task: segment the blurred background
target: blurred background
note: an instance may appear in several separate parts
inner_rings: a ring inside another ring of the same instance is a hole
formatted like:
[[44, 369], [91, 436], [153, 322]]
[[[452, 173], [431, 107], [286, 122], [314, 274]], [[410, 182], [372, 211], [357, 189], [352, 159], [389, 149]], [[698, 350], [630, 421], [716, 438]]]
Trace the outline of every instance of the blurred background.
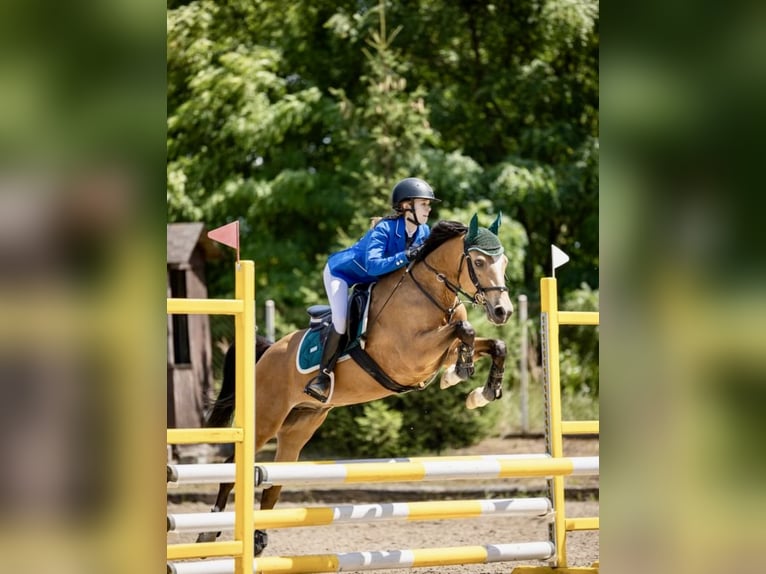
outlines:
[[165, 9], [148, 1], [110, 3], [80, 1], [52, 4], [33, 2], [3, 2], [0, 9], [0, 389], [0, 571], [22, 573], [151, 572], [163, 562], [162, 467], [166, 454], [163, 436], [165, 390], [161, 366], [165, 352], [164, 333], [165, 137]]
[[[603, 318], [588, 364], [605, 373], [604, 382], [575, 392], [597, 396], [603, 416], [601, 565], [609, 572], [758, 571], [764, 537], [761, 446], [766, 372], [762, 183], [766, 37], [763, 6], [754, 2], [513, 2], [390, 2], [283, 2], [94, 3], [81, 0], [64, 4], [5, 2], [0, 8], [0, 378], [2, 389], [0, 455], [0, 570], [12, 572], [148, 572], [164, 563], [165, 354], [167, 329], [162, 293], [169, 293], [163, 241], [169, 223], [202, 222], [209, 228], [240, 218], [243, 258], [255, 259], [260, 313], [267, 298], [277, 302], [277, 335], [302, 324], [303, 307], [323, 298], [319, 271], [328, 252], [353, 242], [373, 216], [386, 214], [389, 188], [401, 176], [420, 175], [445, 199], [431, 220], [479, 216], [485, 226], [502, 209], [501, 237], [512, 259], [508, 280], [512, 292], [528, 294], [533, 326], [539, 278], [549, 270], [549, 245], [554, 242], [573, 258], [557, 275], [563, 299], [597, 306], [604, 286]], [[224, 251], [204, 272], [211, 297], [230, 294], [232, 254]], [[502, 334], [512, 341], [517, 325]]]

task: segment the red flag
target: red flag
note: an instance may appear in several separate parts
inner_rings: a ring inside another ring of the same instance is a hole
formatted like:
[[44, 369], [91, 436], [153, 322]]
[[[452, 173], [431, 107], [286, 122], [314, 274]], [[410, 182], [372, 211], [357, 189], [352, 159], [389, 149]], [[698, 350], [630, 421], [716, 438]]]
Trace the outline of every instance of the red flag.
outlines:
[[233, 222], [212, 230], [207, 233], [208, 238], [233, 248], [237, 250], [237, 261], [239, 261], [239, 221], [237, 220]]

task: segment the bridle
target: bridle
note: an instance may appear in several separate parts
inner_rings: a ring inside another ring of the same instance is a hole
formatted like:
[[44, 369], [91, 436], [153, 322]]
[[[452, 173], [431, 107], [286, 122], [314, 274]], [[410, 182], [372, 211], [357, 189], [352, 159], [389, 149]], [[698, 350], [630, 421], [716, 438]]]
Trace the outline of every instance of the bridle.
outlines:
[[445, 313], [450, 321], [456, 309], [465, 302], [460, 300], [460, 295], [465, 296], [472, 304], [481, 305], [486, 304], [486, 292], [495, 291], [507, 292], [508, 288], [504, 285], [492, 286], [485, 287], [480, 284], [473, 264], [464, 241], [464, 248], [461, 257], [456, 277], [459, 282], [463, 269], [463, 265], [467, 262], [467, 266], [469, 277], [476, 291], [472, 296], [459, 285], [450, 281], [444, 273], [437, 270], [423, 258], [421, 261], [427, 269], [436, 275], [438, 281], [444, 284], [447, 289], [455, 294], [455, 301], [452, 306], [445, 308], [416, 278], [410, 271], [418, 261], [414, 261], [407, 267], [406, 272], [421, 292], [436, 306]]

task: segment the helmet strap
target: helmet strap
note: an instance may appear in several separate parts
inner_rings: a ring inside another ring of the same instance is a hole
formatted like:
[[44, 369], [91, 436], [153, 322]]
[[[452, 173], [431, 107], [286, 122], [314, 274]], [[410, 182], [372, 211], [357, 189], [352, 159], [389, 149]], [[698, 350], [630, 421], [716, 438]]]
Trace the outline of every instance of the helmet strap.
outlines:
[[[413, 206], [409, 208], [404, 208], [403, 211], [405, 214], [405, 219], [413, 223], [417, 226], [421, 225], [420, 224], [415, 210]], [[409, 212], [412, 214], [412, 217], [407, 216], [406, 213]]]

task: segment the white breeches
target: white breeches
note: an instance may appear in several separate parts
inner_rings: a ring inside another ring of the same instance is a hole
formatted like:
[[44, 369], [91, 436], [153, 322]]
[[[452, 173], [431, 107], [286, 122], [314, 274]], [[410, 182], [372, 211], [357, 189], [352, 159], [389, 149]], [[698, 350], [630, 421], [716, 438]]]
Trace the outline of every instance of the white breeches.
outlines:
[[324, 267], [323, 277], [328, 299], [332, 314], [332, 321], [335, 331], [340, 334], [344, 334], [346, 330], [347, 317], [348, 295], [349, 286], [343, 279], [333, 276], [329, 268], [329, 264]]

